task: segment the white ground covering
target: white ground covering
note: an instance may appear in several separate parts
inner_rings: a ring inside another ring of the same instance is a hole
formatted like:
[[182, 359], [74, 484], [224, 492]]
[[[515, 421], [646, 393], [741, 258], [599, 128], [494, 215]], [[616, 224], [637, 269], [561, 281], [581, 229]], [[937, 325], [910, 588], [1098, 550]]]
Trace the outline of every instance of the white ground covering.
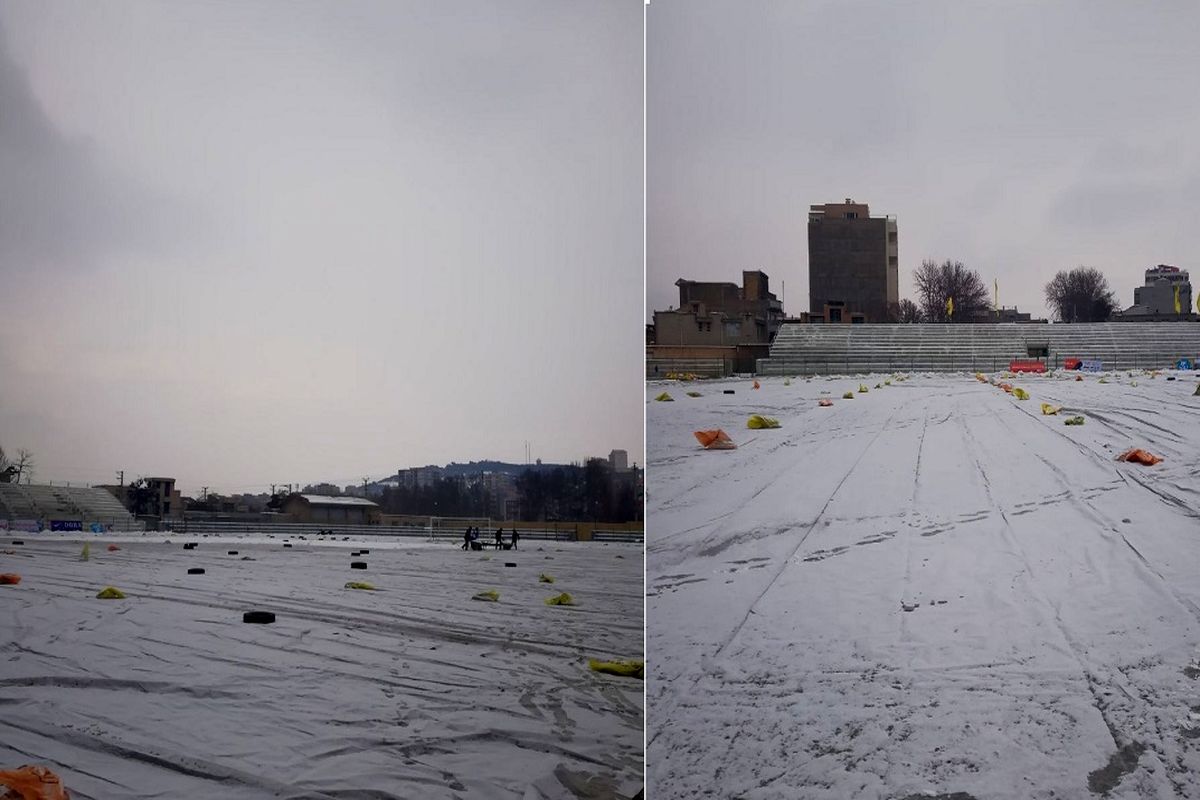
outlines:
[[[964, 374], [922, 375], [876, 389], [885, 376], [763, 380], [759, 391], [748, 380], [648, 384], [648, 796], [654, 798], [898, 798], [925, 793], [983, 799], [1092, 797], [1108, 788], [1112, 798], [1200, 797], [1200, 572], [1200, 403], [1194, 374], [1088, 377], [1026, 376], [1010, 381], [1033, 395], [1024, 402]], [[741, 446], [726, 452], [701, 450], [691, 432], [720, 426]], [[1114, 455], [1136, 445], [1166, 458], [1154, 467], [1114, 462]], [[1087, 417], [1084, 427], [1065, 427], [1062, 416], [1041, 416], [1042, 400]], [[780, 418], [780, 430], [747, 431], [746, 420], [754, 412]], [[650, 400], [666, 388], [676, 402]], [[862, 382], [871, 390], [843, 401]]]
[[[643, 683], [589, 671], [587, 659], [642, 658], [641, 546], [523, 541], [518, 552], [464, 553], [453, 544], [362, 542], [371, 554], [350, 559], [358, 544], [301, 542], [286, 550], [280, 537], [201, 538], [162, 534], [97, 536], [13, 533], [0, 540], [0, 571], [22, 574], [20, 586], [0, 586], [0, 769], [41, 762], [61, 775], [75, 798], [232, 798], [573, 798], [590, 787], [601, 796], [630, 796], [643, 785]], [[242, 624], [243, 610], [276, 611], [274, 625]], [[543, 599], [570, 591], [579, 607], [546, 607]], [[98, 600], [94, 595], [107, 584], [127, 592], [126, 600]], [[499, 603], [472, 601], [472, 595], [487, 588], [500, 591]], [[370, 581], [378, 592], [344, 589], [349, 580]], [[84, 537], [91, 541], [91, 561], [78, 560]], [[350, 560], [367, 561], [368, 570], [350, 570]], [[556, 584], [538, 583], [541, 571], [555, 576]], [[205, 575], [186, 575], [192, 566], [207, 568]], [[181, 548], [190, 539], [201, 543], [193, 552]]]

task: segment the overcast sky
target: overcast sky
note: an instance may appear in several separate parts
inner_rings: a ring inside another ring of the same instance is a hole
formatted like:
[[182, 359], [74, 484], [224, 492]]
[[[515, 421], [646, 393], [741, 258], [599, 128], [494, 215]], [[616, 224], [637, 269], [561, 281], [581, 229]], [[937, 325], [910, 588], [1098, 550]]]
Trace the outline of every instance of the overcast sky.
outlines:
[[268, 484], [379, 477], [400, 467], [489, 458], [523, 462], [525, 440], [544, 461], [572, 461], [622, 448], [642, 463], [642, 0], [463, 0], [448, 2], [75, 3], [5, 0], [0, 15], [0, 447], [34, 451], [39, 481], [104, 482], [141, 475], [175, 475], [185, 492], [267, 489]]
[[989, 288], [999, 279], [1000, 304], [1047, 317], [1042, 288], [1057, 270], [1088, 264], [1105, 272], [1122, 308], [1129, 306], [1146, 268], [1164, 262], [1199, 272], [1196, 213], [1200, 206], [1200, 46], [1200, 5], [1194, 3], [1062, 2], [745, 2], [741, 0], [654, 0], [647, 10], [647, 317], [678, 302], [676, 278], [740, 282], [742, 269], [763, 269], [777, 295], [786, 281], [785, 311], [808, 311], [807, 206], [851, 198], [898, 220], [901, 297], [914, 297], [911, 276], [923, 259], [956, 259], [979, 271]]

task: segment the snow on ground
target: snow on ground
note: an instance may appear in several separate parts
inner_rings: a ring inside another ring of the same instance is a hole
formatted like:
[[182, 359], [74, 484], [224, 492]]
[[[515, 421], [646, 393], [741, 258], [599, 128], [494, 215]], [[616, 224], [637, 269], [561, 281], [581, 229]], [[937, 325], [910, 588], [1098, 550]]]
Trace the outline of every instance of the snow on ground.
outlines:
[[[630, 796], [643, 786], [643, 683], [589, 671], [587, 659], [642, 658], [641, 546], [523, 541], [520, 551], [463, 553], [456, 544], [361, 542], [371, 553], [352, 560], [353, 545], [277, 539], [146, 534], [90, 537], [90, 561], [78, 560], [85, 536], [9, 533], [0, 542], [0, 571], [21, 574], [19, 586], [0, 586], [0, 769], [40, 762], [60, 774], [75, 798], [106, 800], [165, 798], [525, 798]], [[278, 613], [273, 625], [242, 624], [242, 612], [255, 608]], [[542, 600], [565, 590], [580, 604], [575, 608], [547, 606]], [[127, 592], [126, 600], [95, 599], [106, 584]], [[498, 603], [472, 601], [472, 594], [498, 589]], [[345, 589], [350, 580], [372, 582], [377, 592]], [[367, 561], [368, 570], [351, 570], [351, 560]], [[557, 578], [553, 585], [538, 582], [542, 571]], [[188, 567], [204, 567], [205, 575], [187, 575]], [[187, 540], [200, 541], [195, 551], [181, 548]]]
[[[965, 798], [1200, 797], [1200, 404], [1194, 374], [1167, 372], [1147, 375], [1026, 376], [1010, 381], [1032, 395], [1024, 402], [966, 374], [919, 375], [876, 388], [887, 376], [762, 380], [758, 391], [747, 380], [647, 384], [648, 797], [656, 798], [905, 798], [932, 794]], [[731, 434], [738, 450], [702, 451], [691, 432], [718, 427]], [[1154, 468], [1114, 461], [1116, 454], [1136, 445], [1166, 458]], [[780, 430], [746, 430], [746, 419], [755, 412], [780, 418]], [[1066, 406], [1060, 416], [1042, 416], [1042, 401]], [[1063, 426], [1067, 413], [1086, 416], [1083, 427]], [[676, 402], [652, 401], [665, 388]]]

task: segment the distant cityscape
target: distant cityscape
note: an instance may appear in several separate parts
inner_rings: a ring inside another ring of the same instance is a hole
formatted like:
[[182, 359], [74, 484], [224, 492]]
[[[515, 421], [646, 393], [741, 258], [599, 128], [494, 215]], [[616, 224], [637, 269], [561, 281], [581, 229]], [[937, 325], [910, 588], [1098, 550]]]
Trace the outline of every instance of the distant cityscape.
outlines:
[[[107, 491], [134, 517], [149, 525], [187, 520], [353, 524], [407, 524], [415, 517], [440, 517], [532, 522], [578, 521], [626, 523], [642, 521], [644, 470], [629, 460], [627, 451], [615, 449], [606, 457], [587, 458], [583, 463], [553, 464], [539, 460], [526, 464], [488, 460], [402, 468], [383, 478], [342, 485], [330, 482], [273, 485], [270, 492], [221, 494], [205, 490], [197, 497], [183, 496], [172, 477], [153, 476], [88, 487]], [[31, 484], [29, 472], [13, 468], [0, 469], [0, 483], [14, 485], [6, 496], [23, 505], [34, 500], [17, 487]], [[76, 494], [67, 506], [91, 503], [86, 495]], [[77, 516], [90, 516], [81, 509]]]
[[[783, 325], [848, 325], [890, 323], [963, 323], [1048, 322], [999, 304], [997, 282], [989, 286], [978, 273], [957, 262], [925, 262], [915, 270], [916, 300], [899, 298], [899, 231], [896, 217], [870, 215], [869, 205], [846, 198], [844, 202], [811, 205], [808, 222], [809, 310], [788, 316], [780, 299], [770, 291], [768, 274], [760, 270], [742, 270], [742, 284], [678, 279], [679, 306], [653, 312], [653, 323], [646, 325], [646, 376], [658, 378], [670, 373], [723, 374], [755, 372]], [[1048, 304], [1058, 322], [1092, 322], [1197, 321], [1188, 271], [1173, 265], [1159, 264], [1145, 269], [1143, 286], [1135, 288], [1133, 304], [1123, 310], [1099, 270], [1084, 267], [1060, 272], [1044, 287]]]

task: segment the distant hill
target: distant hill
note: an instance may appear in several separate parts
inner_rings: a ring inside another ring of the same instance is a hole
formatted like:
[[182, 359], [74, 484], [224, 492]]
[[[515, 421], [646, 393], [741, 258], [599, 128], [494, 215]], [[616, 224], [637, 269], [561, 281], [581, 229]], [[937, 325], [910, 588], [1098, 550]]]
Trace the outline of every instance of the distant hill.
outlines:
[[455, 476], [472, 475], [487, 472], [503, 473], [517, 476], [526, 471], [543, 472], [551, 471], [557, 468], [565, 468], [571, 466], [560, 464], [518, 464], [496, 461], [484, 460], [486, 461], [475, 461], [462, 464], [452, 462], [444, 467], [447, 476]]

